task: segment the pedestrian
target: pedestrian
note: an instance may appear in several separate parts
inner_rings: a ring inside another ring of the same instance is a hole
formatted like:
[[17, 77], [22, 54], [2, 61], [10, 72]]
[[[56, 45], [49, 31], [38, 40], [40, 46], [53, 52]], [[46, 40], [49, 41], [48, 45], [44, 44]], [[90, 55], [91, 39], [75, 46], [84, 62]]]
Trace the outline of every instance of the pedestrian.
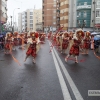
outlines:
[[92, 34], [91, 39], [91, 48], [90, 46], [91, 50], [94, 50], [94, 36]]
[[94, 49], [96, 53], [100, 53], [99, 52], [100, 40], [94, 40]]

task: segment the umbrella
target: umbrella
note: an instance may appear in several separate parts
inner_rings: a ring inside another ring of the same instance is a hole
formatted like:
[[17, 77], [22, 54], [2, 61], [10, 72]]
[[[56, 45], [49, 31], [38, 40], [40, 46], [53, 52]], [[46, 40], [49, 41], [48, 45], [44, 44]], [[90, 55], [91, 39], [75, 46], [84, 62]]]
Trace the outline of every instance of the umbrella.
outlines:
[[95, 35], [99, 33], [94, 32], [92, 33], [91, 34], [91, 35]]
[[94, 40], [100, 40], [100, 35], [96, 35], [95, 37], [94, 35]]

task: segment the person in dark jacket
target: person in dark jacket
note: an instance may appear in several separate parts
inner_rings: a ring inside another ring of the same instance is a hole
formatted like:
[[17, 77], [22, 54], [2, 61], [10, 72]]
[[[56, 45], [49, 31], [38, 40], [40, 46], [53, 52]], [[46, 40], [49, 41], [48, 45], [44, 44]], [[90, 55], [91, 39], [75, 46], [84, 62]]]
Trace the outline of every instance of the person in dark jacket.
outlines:
[[94, 40], [94, 48], [96, 53], [100, 52], [99, 51], [100, 40]]

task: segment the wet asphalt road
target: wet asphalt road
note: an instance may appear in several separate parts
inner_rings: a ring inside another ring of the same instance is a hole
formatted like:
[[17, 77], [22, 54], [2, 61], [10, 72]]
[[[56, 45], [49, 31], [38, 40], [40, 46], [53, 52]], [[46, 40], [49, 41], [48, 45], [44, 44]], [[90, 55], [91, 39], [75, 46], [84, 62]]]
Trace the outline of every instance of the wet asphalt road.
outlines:
[[[37, 56], [36, 60], [36, 64], [33, 64], [32, 61], [32, 57], [28, 58], [26, 62], [24, 62], [25, 54], [26, 50], [18, 49], [18, 47], [16, 51], [13, 51], [13, 55], [18, 59], [21, 64], [21, 66], [20, 66], [12, 59], [11, 55], [4, 55], [3, 52], [0, 52], [0, 100], [64, 100], [63, 95], [59, 81], [53, 58], [52, 55], [52, 53], [49, 53], [50, 48], [49, 47], [48, 41], [47, 40], [45, 44], [41, 44], [41, 48]], [[80, 93], [84, 99], [85, 100], [100, 100], [100, 97], [89, 97], [88, 94], [88, 90], [100, 90], [100, 60], [95, 57], [92, 51], [89, 52], [89, 55], [81, 55], [79, 56], [79, 60], [85, 59], [85, 61], [81, 62], [78, 63], [80, 64], [76, 64], [72, 61], [70, 60], [67, 64], [64, 60], [65, 55], [61, 54], [58, 50], [57, 52], [71, 77], [74, 82]], [[72, 90], [61, 68], [60, 68], [67, 86], [69, 86], [68, 87], [72, 100], [76, 100]]]

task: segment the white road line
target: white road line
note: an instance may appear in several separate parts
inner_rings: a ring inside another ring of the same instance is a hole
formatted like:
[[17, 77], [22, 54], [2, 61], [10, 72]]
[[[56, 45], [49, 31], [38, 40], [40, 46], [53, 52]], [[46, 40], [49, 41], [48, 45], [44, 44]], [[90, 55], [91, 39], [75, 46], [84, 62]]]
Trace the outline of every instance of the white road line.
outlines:
[[56, 51], [54, 47], [53, 50], [54, 51], [57, 58], [59, 62], [64, 73], [69, 84], [73, 92], [76, 99], [77, 100], [84, 100], [77, 88], [75, 84], [69, 74], [64, 65]]
[[[60, 84], [62, 91], [64, 99], [65, 100], [72, 100], [69, 92], [65, 82], [62, 74], [58, 63], [56, 58], [54, 54], [54, 51], [52, 51], [52, 55], [54, 60], [54, 62], [58, 76]], [[50, 41], [49, 44], [50, 46]]]

